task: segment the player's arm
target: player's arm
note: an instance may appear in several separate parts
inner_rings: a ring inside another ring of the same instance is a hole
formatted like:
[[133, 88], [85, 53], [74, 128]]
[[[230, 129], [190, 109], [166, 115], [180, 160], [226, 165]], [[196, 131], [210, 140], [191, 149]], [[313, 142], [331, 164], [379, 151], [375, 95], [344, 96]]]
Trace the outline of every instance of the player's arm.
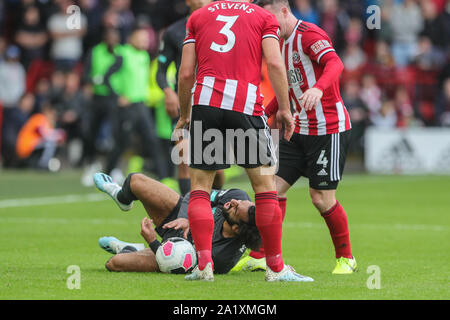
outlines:
[[311, 60], [316, 62], [323, 67], [323, 73], [314, 86], [306, 91], [304, 93], [300, 98], [300, 106], [307, 111], [314, 109], [323, 97], [323, 92], [328, 88], [336, 81], [338, 80], [344, 68], [342, 61], [336, 53], [330, 41], [323, 35], [313, 31], [304, 33], [307, 38], [306, 44], [303, 49], [305, 53], [309, 56]]
[[191, 107], [190, 103], [191, 99], [191, 90], [195, 82], [196, 55], [195, 48], [195, 43], [191, 42], [185, 44], [183, 48], [182, 54], [182, 58], [179, 73], [178, 88], [178, 92], [180, 107], [180, 118], [177, 124], [176, 129], [182, 129], [189, 124]]
[[314, 86], [306, 91], [300, 98], [301, 102], [301, 106], [307, 111], [314, 109], [323, 97], [323, 92], [339, 79], [341, 74], [344, 69], [344, 65], [338, 55], [334, 51], [328, 53], [323, 56], [320, 62], [324, 69], [323, 73]]
[[284, 135], [286, 140], [290, 140], [291, 137], [294, 130], [294, 123], [290, 109], [288, 93], [288, 89], [287, 76], [284, 63], [281, 56], [278, 40], [271, 37], [269, 37], [262, 40], [262, 46], [264, 55], [266, 58], [269, 78], [273, 88], [278, 104], [277, 122], [279, 123], [279, 129], [283, 124], [285, 127], [285, 131]]
[[159, 54], [158, 59], [158, 70], [156, 78], [159, 87], [164, 91], [165, 97], [165, 104], [166, 110], [168, 114], [171, 118], [176, 118], [179, 112], [179, 108], [178, 97], [176, 93], [170, 86], [167, 80], [167, 71], [170, 65], [175, 59], [175, 49], [172, 41], [170, 41], [168, 32], [166, 31], [164, 35]]
[[161, 245], [161, 243], [157, 240], [156, 233], [156, 232], [153, 226], [153, 221], [146, 217], [141, 221], [141, 230], [140, 234], [148, 244], [152, 251], [156, 254], [157, 250]]

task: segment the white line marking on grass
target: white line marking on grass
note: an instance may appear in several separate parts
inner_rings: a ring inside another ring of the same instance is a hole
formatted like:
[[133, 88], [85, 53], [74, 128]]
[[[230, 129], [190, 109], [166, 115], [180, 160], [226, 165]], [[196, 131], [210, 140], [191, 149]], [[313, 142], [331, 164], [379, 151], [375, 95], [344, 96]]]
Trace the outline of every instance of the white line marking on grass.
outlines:
[[60, 196], [33, 198], [11, 199], [4, 200], [0, 200], [0, 208], [7, 208], [24, 207], [45, 205], [64, 204], [86, 202], [96, 202], [108, 200], [108, 199], [105, 195], [98, 193], [94, 193], [90, 194], [72, 194]]
[[79, 218], [72, 218], [68, 219], [64, 218], [38, 218], [22, 217], [18, 217], [4, 218], [0, 217], [0, 223], [11, 223], [24, 224], [24, 223], [36, 225], [41, 224], [45, 225], [52, 224], [63, 225], [70, 224], [72, 225], [77, 224], [81, 224], [85, 225], [89, 224], [94, 225], [123, 225], [125, 220], [115, 219], [105, 219], [95, 218], [93, 219], [89, 218], [85, 219]]
[[[386, 185], [394, 183], [408, 183], [421, 181], [426, 180], [433, 178], [440, 178], [440, 176], [433, 176], [435, 175], [427, 176], [384, 176], [362, 175], [350, 175], [343, 176], [343, 179], [340, 183], [340, 187], [344, 186], [352, 186], [364, 184], [381, 184]], [[252, 193], [250, 182], [244, 181], [239, 181], [235, 182], [227, 182], [225, 186], [227, 188], [239, 188], [249, 192], [251, 195]], [[309, 183], [307, 178], [303, 177], [291, 187], [290, 190], [298, 189], [309, 188]]]
[[[412, 224], [366, 224], [351, 224], [349, 229], [373, 229], [394, 230], [417, 231], [447, 231], [450, 229], [446, 226], [434, 225]], [[288, 222], [284, 222], [282, 227], [293, 228], [322, 228], [326, 227], [324, 223], [307, 223], [309, 222], [302, 223]]]

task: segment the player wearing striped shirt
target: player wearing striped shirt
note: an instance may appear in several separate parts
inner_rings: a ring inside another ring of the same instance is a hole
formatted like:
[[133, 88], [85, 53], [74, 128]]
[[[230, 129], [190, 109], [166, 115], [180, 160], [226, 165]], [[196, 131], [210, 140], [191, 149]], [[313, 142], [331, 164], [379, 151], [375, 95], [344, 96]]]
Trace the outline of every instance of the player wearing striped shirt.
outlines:
[[[255, 194], [255, 221], [262, 238], [266, 256], [267, 266], [266, 281], [305, 281], [284, 263], [281, 254], [281, 211], [278, 205], [276, 188], [273, 174], [264, 175], [262, 168], [273, 166], [272, 139], [264, 116], [263, 99], [259, 91], [261, 76], [262, 52], [267, 59], [269, 76], [279, 103], [278, 119], [286, 128], [286, 138], [290, 139], [294, 128], [289, 106], [287, 77], [279, 49], [279, 26], [274, 16], [256, 5], [243, 1], [216, 1], [194, 12], [187, 23], [187, 31], [179, 74], [179, 96], [181, 113], [177, 128], [181, 129], [190, 123], [191, 161], [190, 165], [191, 185], [191, 194], [188, 210], [190, 227], [198, 257], [198, 266], [191, 275], [187, 276], [187, 280], [213, 280], [211, 252], [211, 239], [214, 227], [209, 198], [213, 178], [216, 170], [229, 167], [230, 159], [222, 157], [207, 159], [202, 158], [212, 143], [220, 146], [222, 150], [216, 150], [216, 157], [221, 152], [226, 155], [231, 145], [219, 141], [231, 131], [243, 130], [239, 138], [246, 135], [241, 144], [232, 142], [237, 164], [245, 168], [250, 178]], [[220, 134], [216, 139], [207, 138], [206, 134], [213, 131]], [[257, 146], [264, 154], [249, 152], [252, 146]], [[244, 151], [243, 160], [238, 156]], [[189, 106], [192, 98], [192, 112]], [[251, 161], [256, 154], [256, 161]]]
[[[288, 76], [290, 101], [294, 109], [295, 125], [295, 133], [290, 141], [280, 141], [280, 164], [276, 179], [277, 189], [283, 211], [286, 205], [286, 191], [302, 176], [307, 177], [309, 181], [311, 198], [314, 205], [322, 215], [329, 229], [334, 244], [337, 261], [333, 274], [353, 273], [356, 269], [356, 261], [351, 252], [347, 216], [342, 206], [336, 199], [336, 190], [343, 173], [351, 129], [350, 120], [339, 91], [339, 77], [343, 70], [344, 66], [334, 49], [331, 40], [323, 30], [314, 24], [296, 19], [292, 13], [287, 0], [261, 0], [258, 4], [275, 15], [281, 27], [281, 36], [283, 40], [281, 48]], [[277, 101], [275, 98], [266, 109], [268, 115], [277, 111]]]

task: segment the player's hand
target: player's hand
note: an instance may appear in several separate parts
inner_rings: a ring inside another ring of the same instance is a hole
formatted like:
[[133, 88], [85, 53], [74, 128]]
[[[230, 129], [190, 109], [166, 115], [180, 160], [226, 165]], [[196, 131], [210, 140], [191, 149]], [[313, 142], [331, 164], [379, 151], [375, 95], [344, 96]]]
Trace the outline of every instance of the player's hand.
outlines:
[[180, 116], [180, 117], [176, 125], [175, 129], [179, 129], [181, 130], [186, 129], [188, 128], [190, 123], [190, 119], [189, 118], [185, 118]]
[[164, 90], [165, 94], [165, 106], [167, 114], [173, 119], [178, 117], [179, 115], [179, 102], [178, 95], [171, 88], [167, 88]]
[[176, 219], [163, 225], [162, 227], [166, 229], [171, 228], [172, 228], [176, 230], [182, 229], [184, 232], [184, 237], [186, 240], [189, 232], [189, 223], [188, 219], [184, 218], [179, 218], [177, 219]]
[[142, 220], [141, 225], [141, 231], [140, 233], [147, 243], [151, 243], [157, 239], [155, 230], [153, 226], [153, 221], [150, 219], [146, 217]]
[[303, 94], [300, 98], [300, 107], [304, 109], [305, 111], [309, 111], [315, 108], [323, 97], [323, 93], [320, 89], [316, 88], [311, 88], [306, 91]]
[[290, 140], [293, 134], [295, 128], [294, 121], [294, 120], [290, 111], [286, 111], [278, 110], [277, 115], [277, 125], [278, 129], [282, 129], [284, 124], [284, 139], [288, 141]]

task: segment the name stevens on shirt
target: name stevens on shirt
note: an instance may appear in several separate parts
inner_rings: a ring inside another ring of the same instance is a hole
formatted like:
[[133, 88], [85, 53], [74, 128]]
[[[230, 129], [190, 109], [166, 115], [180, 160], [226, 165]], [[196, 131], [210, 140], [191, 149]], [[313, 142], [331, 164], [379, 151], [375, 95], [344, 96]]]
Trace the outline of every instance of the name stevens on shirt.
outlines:
[[255, 9], [251, 8], [250, 7], [250, 6], [246, 4], [232, 3], [217, 3], [208, 8], [208, 10], [212, 13], [216, 11], [216, 10], [225, 9], [231, 9], [240, 10], [244, 11], [249, 14], [254, 12]]

